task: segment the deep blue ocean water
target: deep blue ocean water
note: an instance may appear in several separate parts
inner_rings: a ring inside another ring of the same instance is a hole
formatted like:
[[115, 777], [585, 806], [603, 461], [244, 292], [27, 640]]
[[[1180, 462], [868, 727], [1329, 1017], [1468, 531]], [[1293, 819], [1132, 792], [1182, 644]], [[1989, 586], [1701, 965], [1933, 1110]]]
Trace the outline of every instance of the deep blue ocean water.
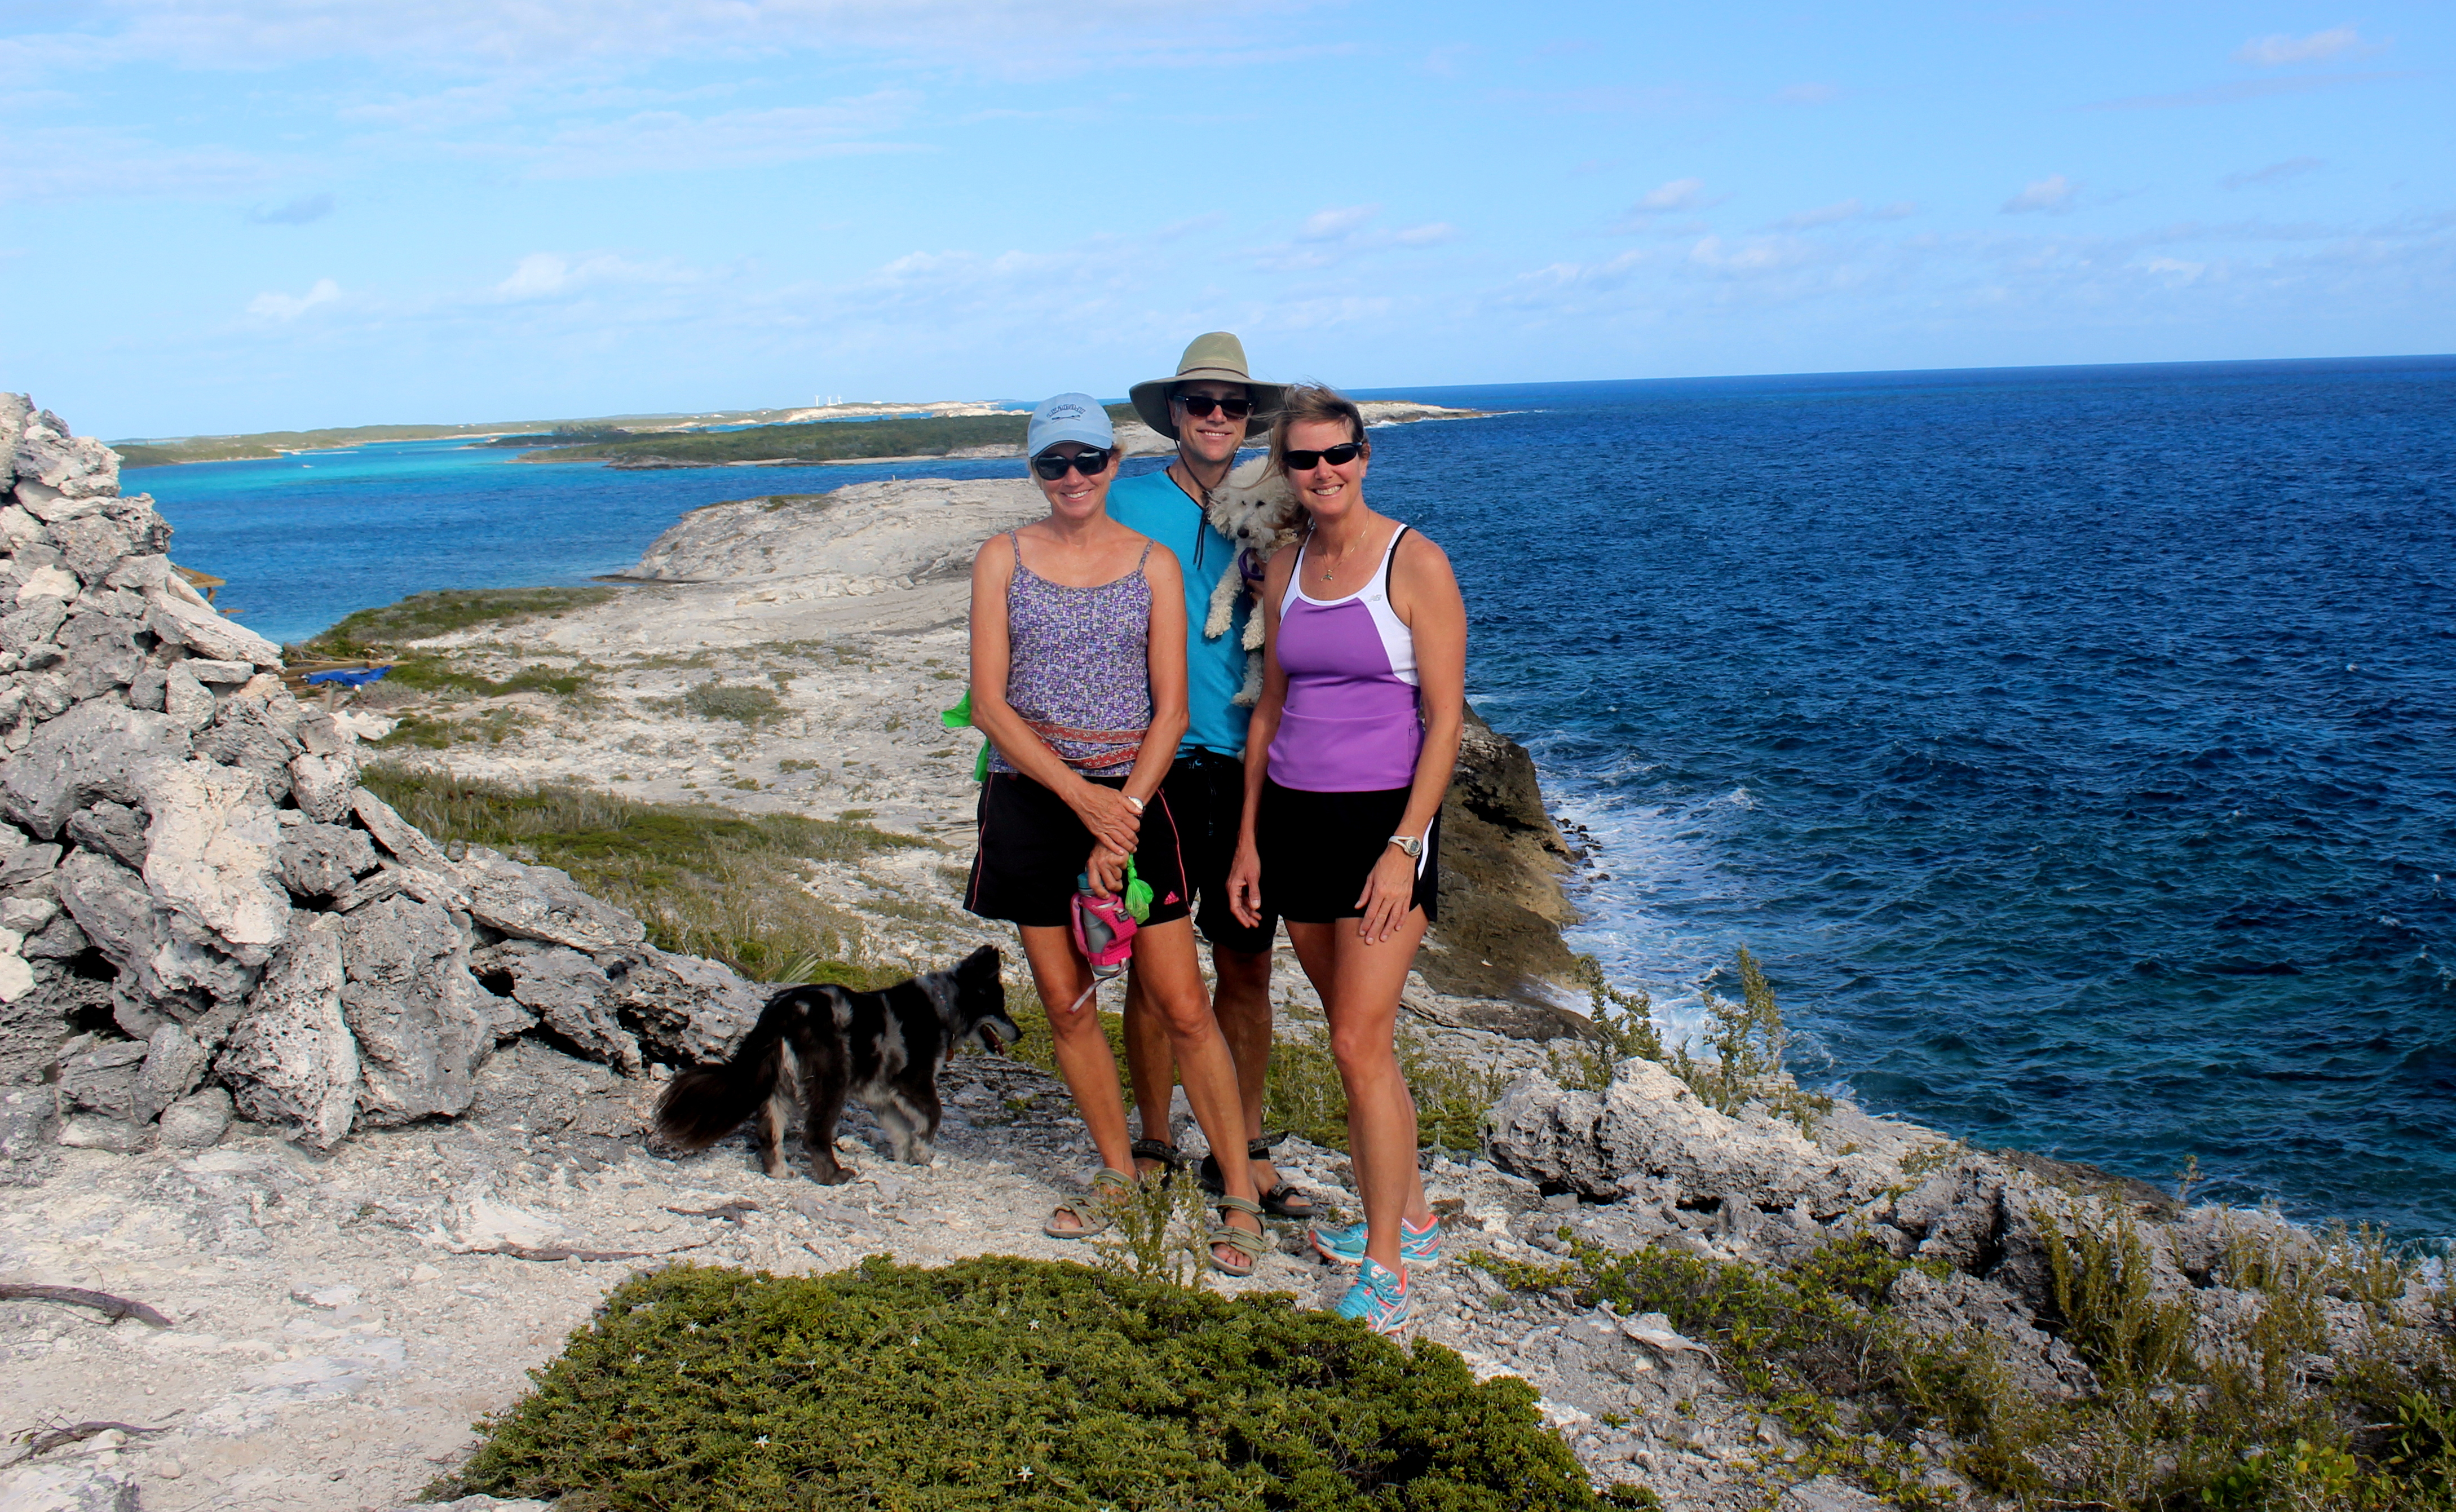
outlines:
[[[1579, 941], [1681, 1020], [1741, 943], [1761, 957], [1796, 1029], [1805, 1076], [1987, 1145], [2020, 1146], [2160, 1180], [2196, 1154], [2217, 1197], [2274, 1198], [2298, 1215], [2384, 1220], [2414, 1237], [2456, 1234], [2456, 358], [1871, 375], [1405, 391], [1404, 397], [1506, 411], [1497, 419], [1378, 431], [1368, 498], [1447, 546], [1470, 602], [1470, 694], [1491, 721], [1533, 747], [1558, 807], [1597, 840]], [[232, 579], [221, 596], [278, 639], [419, 588], [578, 581], [629, 562], [683, 509], [718, 499], [812, 489], [920, 467], [610, 473], [424, 443], [323, 458], [135, 472], [178, 528], [178, 559]]]

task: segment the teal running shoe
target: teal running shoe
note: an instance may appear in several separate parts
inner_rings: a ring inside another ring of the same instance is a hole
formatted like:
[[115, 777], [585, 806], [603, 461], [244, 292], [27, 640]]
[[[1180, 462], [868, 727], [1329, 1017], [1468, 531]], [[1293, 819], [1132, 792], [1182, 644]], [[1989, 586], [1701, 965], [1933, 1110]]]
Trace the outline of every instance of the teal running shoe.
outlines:
[[1360, 1320], [1374, 1332], [1386, 1335], [1397, 1332], [1407, 1320], [1412, 1305], [1408, 1283], [1403, 1273], [1393, 1273], [1366, 1256], [1361, 1262], [1358, 1278], [1332, 1310], [1339, 1316]]
[[[1341, 1228], [1327, 1231], [1316, 1228], [1308, 1236], [1317, 1252], [1333, 1264], [1356, 1264], [1365, 1257], [1368, 1225], [1361, 1221]], [[1402, 1219], [1400, 1251], [1402, 1267], [1411, 1267], [1434, 1263], [1439, 1257], [1442, 1241], [1438, 1218], [1419, 1228]]]

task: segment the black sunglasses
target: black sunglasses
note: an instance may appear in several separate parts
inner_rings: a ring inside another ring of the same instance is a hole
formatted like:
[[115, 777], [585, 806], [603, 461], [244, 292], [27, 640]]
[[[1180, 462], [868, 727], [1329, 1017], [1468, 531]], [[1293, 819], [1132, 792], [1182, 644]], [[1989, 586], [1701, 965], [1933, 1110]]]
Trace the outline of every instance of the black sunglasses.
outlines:
[[1209, 417], [1217, 409], [1232, 419], [1246, 419], [1252, 415], [1254, 406], [1251, 400], [1239, 398], [1218, 398], [1197, 395], [1172, 396], [1172, 401], [1183, 407], [1189, 415], [1197, 418]]
[[1114, 449], [1086, 448], [1070, 457], [1051, 452], [1033, 458], [1034, 471], [1043, 480], [1055, 480], [1065, 476], [1071, 468], [1078, 471], [1088, 479], [1105, 471], [1114, 454]]
[[1310, 450], [1288, 449], [1283, 455], [1284, 469], [1288, 471], [1310, 470], [1324, 462], [1337, 466], [1343, 465], [1355, 460], [1364, 449], [1364, 443], [1350, 440], [1325, 449]]

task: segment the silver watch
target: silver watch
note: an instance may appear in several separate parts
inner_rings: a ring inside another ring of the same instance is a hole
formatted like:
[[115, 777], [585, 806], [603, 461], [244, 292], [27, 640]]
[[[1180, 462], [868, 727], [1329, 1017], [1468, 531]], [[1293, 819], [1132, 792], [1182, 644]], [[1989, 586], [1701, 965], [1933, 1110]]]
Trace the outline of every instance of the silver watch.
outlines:
[[1388, 843], [1398, 847], [1410, 861], [1421, 861], [1424, 848], [1424, 840], [1420, 836], [1393, 835], [1388, 838]]

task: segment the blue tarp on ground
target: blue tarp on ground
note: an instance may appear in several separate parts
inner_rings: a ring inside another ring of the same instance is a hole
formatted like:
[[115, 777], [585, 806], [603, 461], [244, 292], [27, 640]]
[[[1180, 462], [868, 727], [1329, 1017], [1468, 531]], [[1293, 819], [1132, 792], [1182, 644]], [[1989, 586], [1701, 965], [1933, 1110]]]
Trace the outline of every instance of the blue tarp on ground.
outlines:
[[305, 682], [311, 684], [329, 684], [350, 686], [361, 686], [384, 677], [390, 668], [385, 666], [366, 669], [349, 669], [319, 672], [307, 675]]

